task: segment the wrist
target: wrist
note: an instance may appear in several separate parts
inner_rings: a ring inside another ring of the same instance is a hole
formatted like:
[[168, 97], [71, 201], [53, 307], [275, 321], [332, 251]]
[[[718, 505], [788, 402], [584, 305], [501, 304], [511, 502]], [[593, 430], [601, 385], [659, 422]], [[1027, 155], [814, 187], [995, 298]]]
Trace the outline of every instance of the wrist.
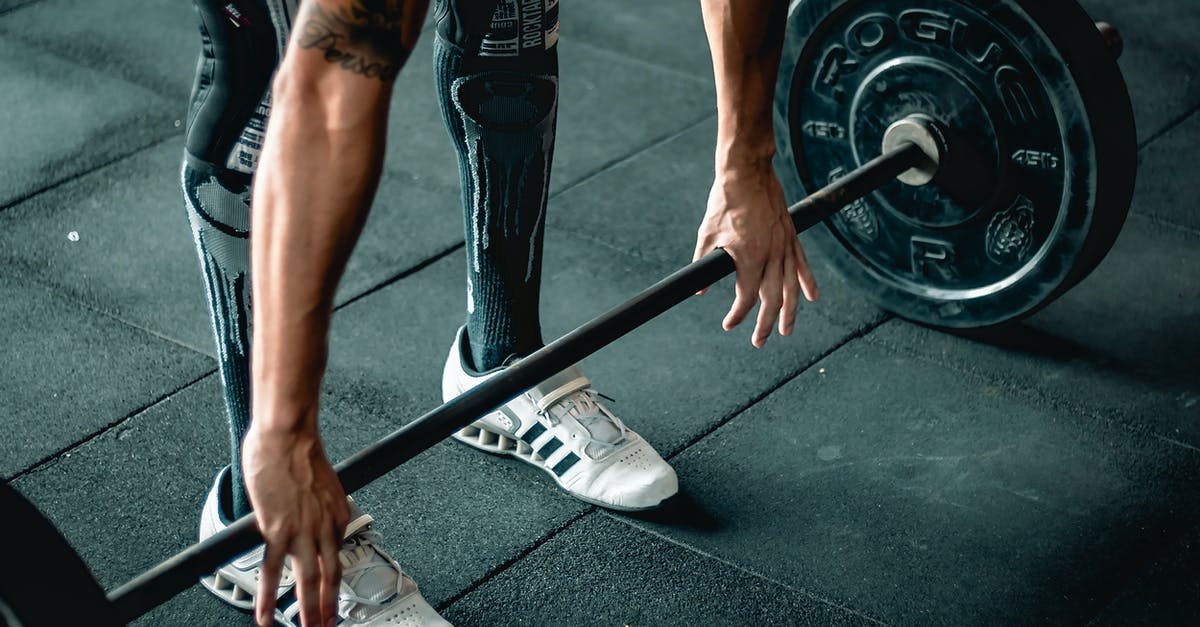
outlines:
[[311, 458], [315, 455], [324, 456], [321, 438], [315, 429], [281, 430], [268, 425], [256, 424], [252, 422], [243, 439], [242, 444], [244, 469], [250, 476], [260, 472], [291, 467], [295, 462]]
[[[264, 397], [252, 401], [250, 426], [248, 433], [266, 437], [298, 437], [315, 436], [318, 432], [317, 410], [316, 403], [272, 402]], [[256, 389], [252, 394], [259, 394]]]
[[774, 176], [772, 155], [739, 155], [733, 158], [725, 159], [718, 157], [715, 168], [714, 181], [722, 186], [736, 186], [747, 185], [766, 186]]
[[724, 172], [736, 173], [741, 172], [751, 172], [756, 173], [771, 169], [776, 150], [773, 136], [758, 139], [736, 139], [728, 142], [718, 141], [717, 149], [715, 155], [715, 167], [718, 175]]

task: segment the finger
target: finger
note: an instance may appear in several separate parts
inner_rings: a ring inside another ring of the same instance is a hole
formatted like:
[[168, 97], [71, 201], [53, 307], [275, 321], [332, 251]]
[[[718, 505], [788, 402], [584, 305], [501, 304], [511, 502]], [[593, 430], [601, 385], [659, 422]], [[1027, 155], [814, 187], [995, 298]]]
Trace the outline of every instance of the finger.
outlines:
[[725, 330], [729, 331], [741, 323], [752, 309], [757, 301], [758, 294], [763, 274], [763, 268], [760, 264], [738, 267], [736, 278], [735, 289], [735, 299], [722, 325]]
[[797, 238], [795, 244], [796, 271], [801, 288], [806, 299], [811, 302], [817, 301], [819, 297], [818, 287], [814, 276], [804, 253], [803, 248]]
[[318, 547], [320, 555], [322, 578], [321, 603], [322, 625], [328, 624], [335, 619], [342, 575], [342, 568], [339, 556], [342, 534], [338, 532], [336, 520], [331, 520], [329, 532], [322, 536]]
[[277, 591], [286, 553], [278, 544], [267, 543], [258, 583], [258, 590], [256, 602], [256, 623], [262, 627], [273, 626]]
[[790, 249], [784, 260], [782, 276], [783, 284], [783, 299], [779, 325], [779, 333], [783, 336], [789, 336], [793, 331], [795, 322], [800, 291], [800, 285], [795, 267], [796, 263], [794, 249]]
[[297, 598], [300, 605], [300, 616], [302, 625], [307, 627], [324, 625], [321, 620], [320, 589], [322, 583], [320, 567], [318, 563], [316, 550], [312, 538], [300, 536], [293, 539], [291, 547], [293, 567], [297, 588]]
[[766, 266], [763, 276], [763, 280], [759, 291], [761, 302], [752, 341], [753, 345], [759, 348], [764, 346], [779, 316], [782, 300], [782, 260], [777, 257], [771, 259]]

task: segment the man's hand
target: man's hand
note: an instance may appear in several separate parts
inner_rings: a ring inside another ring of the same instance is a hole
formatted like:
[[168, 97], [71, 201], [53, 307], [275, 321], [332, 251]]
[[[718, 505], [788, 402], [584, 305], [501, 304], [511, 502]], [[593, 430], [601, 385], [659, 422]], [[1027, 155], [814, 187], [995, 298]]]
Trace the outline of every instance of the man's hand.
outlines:
[[786, 336], [792, 334], [800, 292], [811, 302], [818, 298], [816, 284], [788, 214], [780, 184], [769, 162], [758, 165], [724, 167], [719, 169], [709, 196], [706, 214], [699, 228], [694, 261], [716, 248], [723, 248], [733, 259], [737, 267], [736, 297], [721, 326], [730, 331], [745, 319], [757, 301], [762, 301], [751, 343], [760, 348], [764, 345], [777, 321], [780, 335]]
[[307, 429], [285, 432], [263, 432], [251, 427], [243, 443], [243, 462], [246, 486], [266, 548], [260, 575], [256, 606], [256, 622], [263, 627], [273, 625], [277, 590], [286, 555], [292, 555], [291, 567], [295, 576], [302, 625], [323, 626], [336, 624], [337, 597], [341, 580], [341, 566], [339, 555], [349, 514], [346, 495], [326, 456], [318, 436]]
[[752, 340], [755, 347], [763, 347], [776, 321], [781, 335], [791, 334], [800, 290], [810, 302], [817, 299], [817, 289], [786, 208], [782, 189], [770, 163], [776, 151], [772, 123], [772, 107], [781, 51], [787, 3], [781, 0], [701, 0], [702, 14], [712, 56], [717, 100], [716, 174], [704, 220], [699, 228], [695, 259], [717, 247], [724, 248], [737, 265], [736, 298], [722, 325], [728, 331], [743, 321], [758, 299], [762, 302]]

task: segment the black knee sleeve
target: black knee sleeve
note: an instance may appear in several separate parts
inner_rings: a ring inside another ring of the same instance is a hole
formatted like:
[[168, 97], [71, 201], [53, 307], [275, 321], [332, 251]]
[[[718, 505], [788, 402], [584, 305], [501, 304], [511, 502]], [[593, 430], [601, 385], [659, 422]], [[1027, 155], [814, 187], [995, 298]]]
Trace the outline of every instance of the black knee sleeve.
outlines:
[[269, 83], [285, 45], [297, 0], [194, 0], [202, 41], [187, 119], [186, 148], [188, 155], [197, 162], [250, 174], [255, 167], [269, 110]]
[[558, 38], [558, 0], [436, 0], [435, 17], [439, 36], [467, 54], [494, 57], [514, 57], [531, 52], [551, 50], [556, 45]]

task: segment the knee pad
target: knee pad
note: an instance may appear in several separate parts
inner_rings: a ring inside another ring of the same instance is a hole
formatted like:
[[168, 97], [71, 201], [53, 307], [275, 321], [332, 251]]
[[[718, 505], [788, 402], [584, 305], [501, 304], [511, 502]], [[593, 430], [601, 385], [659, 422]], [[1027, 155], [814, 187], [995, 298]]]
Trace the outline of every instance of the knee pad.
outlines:
[[248, 301], [236, 306], [249, 295], [232, 294], [235, 285], [248, 284], [249, 277], [250, 190], [249, 179], [235, 174], [222, 176], [212, 172], [194, 168], [185, 162], [182, 173], [185, 201], [189, 221], [213, 299], [243, 310], [248, 307]]
[[[493, 235], [509, 238], [529, 238], [532, 246], [543, 218], [552, 157], [557, 105], [557, 78], [551, 75], [535, 75], [495, 71], [458, 78], [452, 85], [452, 102], [460, 117], [471, 178], [472, 189], [467, 190], [472, 204], [473, 267], [479, 269], [482, 251], [488, 248]], [[528, 280], [533, 268], [534, 253], [531, 249], [523, 279]], [[498, 215], [493, 213], [495, 208], [504, 208]], [[536, 204], [532, 216], [529, 211]]]
[[286, 42], [297, 0], [194, 0], [202, 41], [202, 49], [196, 72], [187, 119], [186, 148], [189, 155], [202, 162], [247, 173], [253, 172], [261, 146], [269, 107], [269, 83]]
[[557, 43], [559, 31], [558, 0], [438, 0], [435, 11], [438, 35], [467, 53], [483, 56], [514, 57], [533, 50], [549, 50]]

